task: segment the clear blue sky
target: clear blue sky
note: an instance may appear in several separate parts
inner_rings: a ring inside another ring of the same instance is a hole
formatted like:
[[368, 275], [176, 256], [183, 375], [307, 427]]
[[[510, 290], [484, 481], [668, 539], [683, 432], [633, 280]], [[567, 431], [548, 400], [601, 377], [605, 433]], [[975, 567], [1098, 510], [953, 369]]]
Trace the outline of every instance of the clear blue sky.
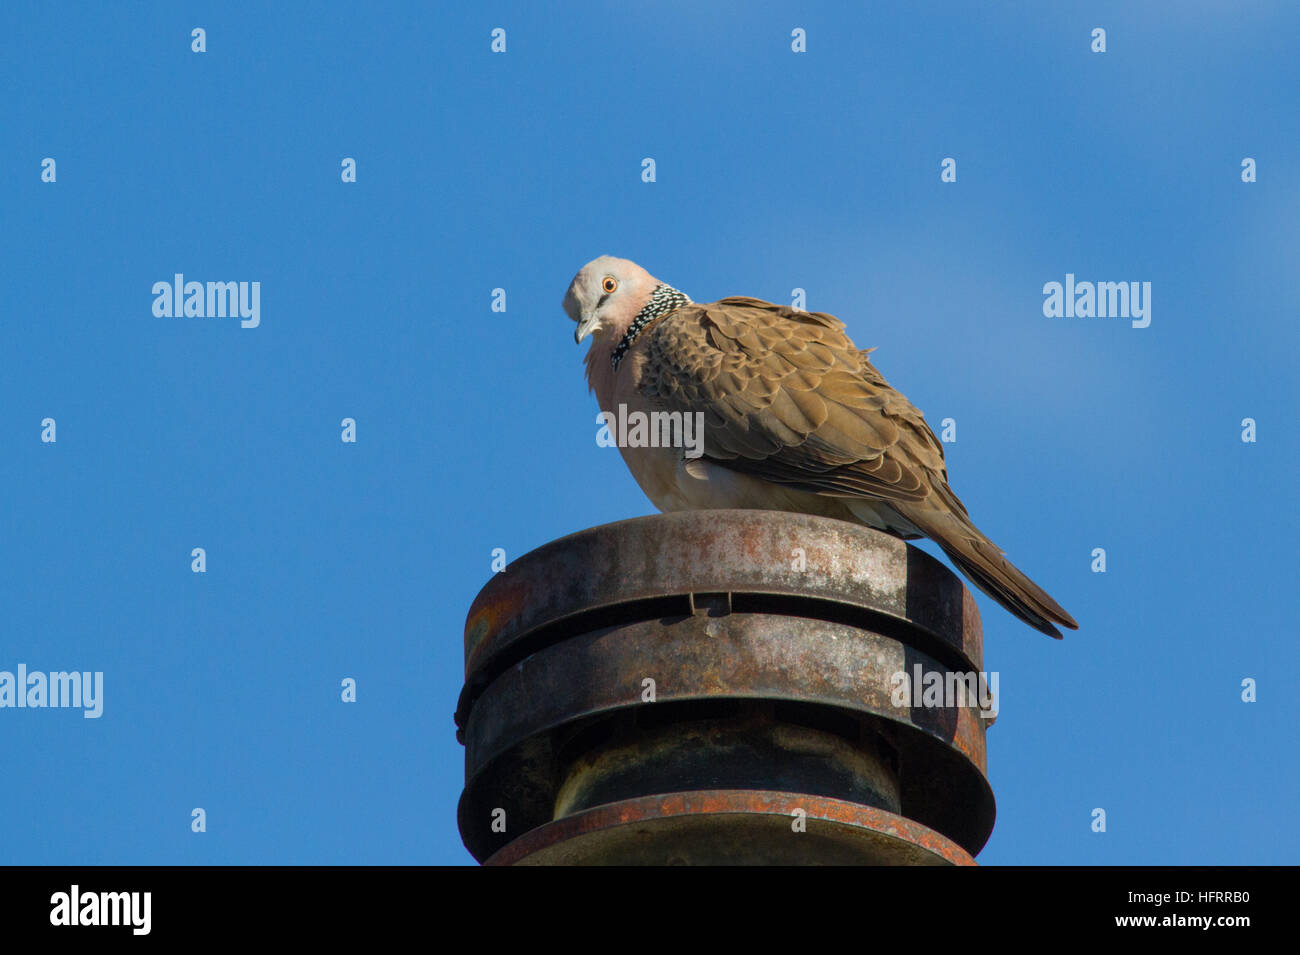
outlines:
[[[512, 558], [570, 531], [652, 511], [613, 450], [595, 446], [595, 408], [560, 300], [575, 270], [602, 252], [632, 258], [702, 302], [738, 293], [786, 302], [802, 286], [810, 309], [831, 311], [933, 423], [956, 419], [950, 478], [980, 525], [1083, 624], [1061, 644], [1040, 636], [982, 597], [988, 668], [1000, 672], [1001, 715], [988, 740], [999, 818], [982, 863], [1296, 863], [1297, 855], [1295, 550], [1300, 269], [1300, 8], [1283, 3], [607, 4], [277, 4], [6, 4], [0, 15], [0, 444], [0, 669], [103, 670], [105, 704], [98, 721], [67, 710], [0, 709], [0, 863], [469, 863], [454, 824], [464, 765], [451, 720], [461, 682], [463, 617], [499, 546]], [[1152, 282], [1152, 323], [1043, 317], [1043, 284], [1070, 273], [1080, 280]], [[153, 316], [153, 282], [186, 278], [261, 282], [261, 323]], [[358, 680], [357, 704], [339, 702], [341, 678]], [[507, 29], [507, 54], [489, 52], [491, 28]], [[191, 548], [207, 548], [207, 574], [190, 572]], [[357, 444], [339, 441], [342, 418], [357, 419]], [[358, 182], [340, 182], [342, 157], [357, 159]], [[1107, 53], [1090, 52], [1092, 28], [1107, 29]], [[207, 53], [190, 52], [193, 27], [207, 29]], [[207, 833], [190, 832], [192, 808], [207, 810]], [[944, 157], [957, 159], [957, 183], [939, 181]], [[1104, 836], [1089, 830], [1095, 806], [1109, 813]], [[1090, 572], [1093, 548], [1107, 549], [1107, 573]], [[1242, 443], [1242, 418], [1257, 419], [1258, 442]], [[494, 287], [507, 289], [507, 313], [489, 310]], [[1241, 182], [1242, 158], [1257, 160], [1258, 182]], [[807, 53], [790, 52], [793, 28], [807, 30]], [[1246, 677], [1258, 680], [1258, 703], [1240, 701]], [[657, 183], [639, 178], [645, 156], [657, 160]], [[57, 443], [40, 441], [45, 417], [57, 420]], [[56, 159], [56, 183], [41, 182], [43, 158]]]

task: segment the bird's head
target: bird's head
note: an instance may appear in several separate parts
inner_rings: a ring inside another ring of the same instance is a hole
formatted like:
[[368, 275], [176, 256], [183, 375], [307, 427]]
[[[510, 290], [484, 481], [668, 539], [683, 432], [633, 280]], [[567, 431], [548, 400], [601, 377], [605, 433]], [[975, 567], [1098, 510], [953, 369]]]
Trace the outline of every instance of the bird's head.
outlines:
[[585, 265], [572, 280], [562, 304], [569, 317], [576, 322], [575, 343], [579, 343], [591, 334], [595, 342], [616, 343], [622, 338], [661, 283], [634, 262], [610, 256], [601, 256]]

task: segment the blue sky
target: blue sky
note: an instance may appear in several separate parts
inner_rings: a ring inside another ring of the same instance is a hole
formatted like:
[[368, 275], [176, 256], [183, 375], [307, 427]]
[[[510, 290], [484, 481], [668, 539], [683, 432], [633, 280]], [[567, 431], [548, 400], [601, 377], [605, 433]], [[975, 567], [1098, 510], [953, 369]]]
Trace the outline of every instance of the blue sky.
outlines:
[[[562, 4], [316, 4], [6, 4], [0, 16], [0, 292], [0, 489], [6, 502], [0, 550], [0, 669], [104, 671], [104, 715], [92, 721], [71, 710], [0, 709], [0, 863], [471, 863], [454, 826], [464, 764], [451, 719], [461, 682], [463, 618], [499, 546], [511, 559], [559, 535], [652, 511], [614, 450], [595, 446], [595, 410], [559, 299], [577, 268], [603, 252], [631, 258], [702, 302], [737, 293], [784, 302], [801, 286], [810, 309], [831, 311], [932, 423], [955, 418], [949, 477], [980, 526], [1082, 623], [1062, 644], [1042, 638], [982, 596], [988, 669], [1000, 672], [1001, 712], [988, 746], [999, 820], [981, 863], [1295, 863], [1300, 782], [1290, 680], [1298, 666], [1294, 621], [1300, 256], [1300, 9], [1284, 4], [852, 4]], [[191, 279], [261, 282], [261, 324], [153, 316], [151, 286], [179, 271]], [[1043, 285], [1070, 273], [1082, 280], [1152, 282], [1152, 323], [1043, 317]], [[339, 702], [341, 678], [357, 679], [358, 703]], [[507, 29], [507, 53], [488, 51], [493, 27]], [[190, 572], [191, 548], [207, 549], [207, 573]], [[357, 183], [340, 182], [342, 157], [357, 159]], [[1242, 679], [1258, 680], [1258, 703], [1240, 701]], [[357, 443], [339, 441], [342, 418], [357, 420]], [[206, 29], [207, 53], [191, 53], [191, 28]], [[807, 53], [790, 52], [792, 28], [807, 30]], [[207, 810], [207, 833], [190, 832], [192, 808]], [[1092, 28], [1107, 29], [1107, 52], [1090, 52]], [[1090, 572], [1093, 548], [1107, 549], [1107, 573]], [[1090, 831], [1093, 808], [1107, 809], [1108, 832]], [[1242, 158], [1256, 159], [1258, 182], [1241, 182]], [[957, 160], [957, 182], [939, 181], [944, 157]], [[1242, 418], [1257, 420], [1257, 442], [1241, 441]], [[657, 182], [640, 181], [645, 156], [656, 158]], [[495, 287], [507, 289], [507, 312], [490, 311]], [[44, 418], [56, 419], [57, 443], [40, 441]], [[43, 158], [56, 159], [57, 181], [41, 182]]]

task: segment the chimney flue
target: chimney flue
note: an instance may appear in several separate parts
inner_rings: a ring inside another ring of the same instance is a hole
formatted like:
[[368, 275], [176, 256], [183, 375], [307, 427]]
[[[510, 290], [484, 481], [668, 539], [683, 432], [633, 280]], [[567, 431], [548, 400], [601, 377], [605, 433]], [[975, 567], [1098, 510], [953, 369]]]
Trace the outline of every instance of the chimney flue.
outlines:
[[461, 836], [473, 856], [486, 864], [971, 864], [992, 830], [995, 802], [986, 778], [987, 695], [979, 614], [963, 583], [939, 562], [895, 537], [843, 522], [801, 514], [733, 510], [671, 513], [600, 526], [551, 542], [519, 558], [482, 588], [470, 611], [465, 631], [466, 681], [456, 716], [459, 738], [466, 746], [466, 783], [458, 811]]

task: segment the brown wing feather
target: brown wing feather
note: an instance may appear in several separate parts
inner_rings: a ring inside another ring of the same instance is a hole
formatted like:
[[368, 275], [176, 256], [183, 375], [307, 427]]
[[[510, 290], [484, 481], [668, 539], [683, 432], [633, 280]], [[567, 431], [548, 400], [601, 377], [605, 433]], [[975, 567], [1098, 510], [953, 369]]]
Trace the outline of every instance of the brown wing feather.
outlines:
[[1048, 635], [1061, 636], [1052, 623], [1078, 628], [1068, 613], [1004, 557], [1000, 549], [974, 526], [964, 506], [948, 486], [943, 448], [918, 409], [893, 388], [844, 333], [844, 324], [829, 314], [803, 312], [753, 298], [738, 297], [680, 308], [646, 333], [646, 359], [638, 385], [649, 402], [671, 411], [705, 411], [705, 456], [718, 464], [787, 487], [828, 496], [882, 500], [939, 545], [972, 581], [1013, 613]]
[[930, 494], [930, 473], [947, 480], [942, 448], [920, 412], [889, 384], [845, 335], [843, 323], [829, 314], [798, 311], [756, 299], [736, 297], [680, 309], [649, 332], [646, 366], [640, 386], [648, 399], [669, 410], [705, 410], [705, 456], [733, 469], [784, 485], [829, 496], [870, 496], [898, 502], [919, 502]]

